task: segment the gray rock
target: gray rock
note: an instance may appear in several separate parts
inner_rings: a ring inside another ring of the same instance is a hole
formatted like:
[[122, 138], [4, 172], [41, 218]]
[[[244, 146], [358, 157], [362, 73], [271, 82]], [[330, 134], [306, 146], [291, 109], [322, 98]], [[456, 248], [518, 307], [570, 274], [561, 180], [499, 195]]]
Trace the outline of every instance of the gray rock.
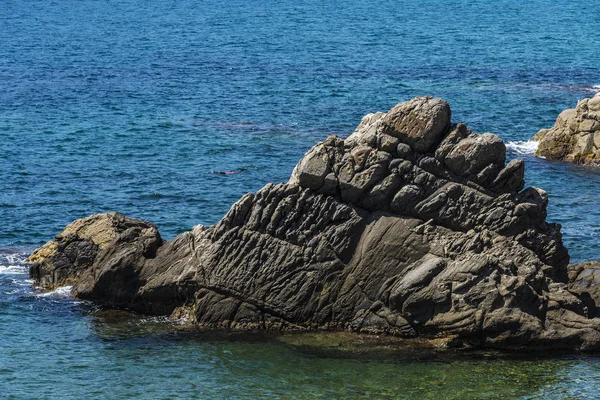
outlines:
[[396, 153], [399, 143], [399, 139], [390, 135], [385, 134], [381, 134], [378, 139], [379, 143], [378, 142], [378, 147], [379, 149], [388, 153], [392, 154]]
[[101, 214], [73, 222], [57, 238], [32, 254], [31, 277], [47, 289], [69, 284], [76, 296], [103, 304], [150, 314], [184, 316], [195, 326], [215, 328], [297, 330], [328, 329], [416, 337], [448, 336], [454, 345], [518, 348], [522, 347], [594, 350], [600, 349], [600, 319], [595, 318], [596, 269], [567, 270], [569, 256], [561, 241], [560, 226], [545, 221], [548, 196], [542, 189], [529, 188], [522, 191], [524, 163], [515, 159], [505, 166], [505, 146], [494, 134], [474, 135], [463, 124], [450, 125], [450, 109], [440, 99], [418, 98], [394, 107], [389, 113], [369, 114], [346, 140], [331, 136], [308, 151], [294, 170], [288, 184], [269, 184], [255, 194], [244, 195], [214, 227], [199, 226], [164, 243], [153, 225], [116, 214]]
[[497, 175], [490, 185], [490, 189], [496, 192], [508, 192], [508, 193], [522, 190], [525, 184], [524, 174], [525, 170], [525, 164], [523, 160], [515, 159], [509, 162]]
[[104, 303], [120, 305], [124, 296], [129, 301], [130, 294], [139, 288], [139, 273], [144, 260], [154, 258], [158, 249], [164, 243], [154, 225], [137, 219], [129, 218], [117, 213], [97, 214], [78, 220], [67, 226], [63, 232], [56, 236], [56, 240], [48, 243], [33, 253], [27, 261], [34, 263], [30, 270], [30, 276], [44, 289], [51, 290], [59, 286], [74, 285], [77, 296], [83, 298], [102, 298]]
[[325, 184], [325, 178], [331, 171], [332, 165], [335, 161], [331, 156], [335, 151], [337, 146], [343, 146], [343, 142], [332, 135], [325, 141], [312, 148], [299, 162], [292, 173], [291, 182], [305, 187], [309, 187], [314, 190], [318, 190]]
[[443, 100], [438, 98], [424, 97], [417, 97], [407, 102], [399, 104], [390, 110], [381, 120], [382, 132], [398, 138], [403, 143], [407, 144], [414, 150], [421, 153], [425, 153], [431, 150], [433, 146], [438, 144], [442, 139], [450, 123], [451, 113], [449, 105]]
[[444, 164], [453, 172], [461, 176], [469, 176], [477, 174], [485, 168], [489, 166], [504, 166], [506, 154], [506, 147], [498, 136], [487, 133], [482, 135], [470, 136], [459, 141], [443, 159]]
[[595, 260], [574, 264], [569, 264], [569, 289], [588, 302], [585, 305], [587, 314], [600, 316], [600, 260]]

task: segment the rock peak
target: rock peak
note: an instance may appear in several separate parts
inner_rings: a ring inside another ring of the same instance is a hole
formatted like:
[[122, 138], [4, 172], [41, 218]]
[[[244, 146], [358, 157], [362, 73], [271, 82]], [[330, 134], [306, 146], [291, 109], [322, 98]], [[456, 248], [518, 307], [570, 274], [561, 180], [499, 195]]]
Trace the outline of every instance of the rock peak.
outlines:
[[[522, 189], [524, 184], [524, 163], [518, 160], [505, 165], [506, 153], [505, 145], [498, 136], [491, 134], [476, 135], [463, 124], [450, 125], [450, 108], [444, 100], [428, 97], [418, 97], [393, 107], [388, 113], [376, 113], [365, 116], [354, 132], [345, 140], [332, 136], [310, 149], [295, 168], [289, 182], [327, 195], [338, 196], [342, 201], [354, 204], [372, 211], [400, 211], [411, 202], [417, 202], [427, 197], [433, 189], [455, 182], [493, 196], [499, 193], [515, 193]], [[402, 187], [407, 187], [399, 198], [394, 198]]]

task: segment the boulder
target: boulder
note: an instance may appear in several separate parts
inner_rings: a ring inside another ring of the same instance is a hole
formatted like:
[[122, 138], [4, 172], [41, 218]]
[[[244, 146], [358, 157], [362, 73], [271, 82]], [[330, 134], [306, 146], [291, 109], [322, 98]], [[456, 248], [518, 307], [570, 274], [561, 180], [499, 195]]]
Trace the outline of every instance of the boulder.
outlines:
[[[112, 281], [111, 273], [121, 274], [130, 267], [124, 266], [122, 260], [129, 258], [132, 266], [141, 258], [152, 258], [163, 242], [156, 227], [148, 222], [126, 217], [120, 213], [111, 212], [102, 214], [97, 214], [74, 221], [52, 240], [33, 252], [27, 260], [33, 264], [30, 270], [30, 275], [42, 289], [52, 290], [60, 286], [77, 285], [82, 293], [82, 289], [86, 284], [103, 293], [127, 282], [120, 278]], [[94, 266], [100, 254], [109, 254], [110, 262], [103, 265], [105, 269], [98, 269]], [[110, 296], [105, 298], [107, 302], [112, 302]], [[118, 252], [122, 248], [122, 255]]]
[[441, 99], [428, 97], [417, 97], [407, 102], [401, 103], [394, 107], [381, 120], [382, 132], [397, 138], [401, 142], [407, 144], [416, 151], [423, 153], [430, 151], [434, 145], [438, 144], [443, 137], [450, 123], [451, 113], [448, 103]]
[[504, 166], [506, 153], [506, 148], [503, 142], [498, 136], [489, 133], [481, 135], [467, 137], [459, 141], [444, 158], [444, 163], [448, 169], [461, 176], [470, 176], [483, 170], [489, 166], [496, 166], [501, 169]]
[[571, 285], [568, 274], [569, 255], [562, 243], [560, 225], [546, 222], [547, 193], [538, 188], [523, 189], [524, 162], [515, 160], [505, 166], [506, 146], [493, 134], [475, 135], [464, 124], [450, 124], [450, 108], [442, 99], [418, 98], [395, 106], [389, 113], [369, 114], [346, 140], [331, 136], [308, 151], [295, 168], [288, 183], [267, 185], [256, 193], [245, 194], [217, 224], [209, 227], [199, 226], [164, 243], [153, 225], [116, 214], [97, 215], [73, 222], [62, 234], [32, 255], [31, 277], [47, 288], [71, 283], [75, 296], [109, 306], [150, 314], [181, 316], [199, 327], [238, 329], [310, 330], [318, 329], [339, 330], [424, 338], [444, 336], [450, 344], [503, 348], [553, 348], [595, 350], [600, 348], [600, 322], [590, 310], [590, 294]]
[[581, 164], [596, 166], [600, 166], [600, 92], [593, 97], [579, 101], [575, 109], [568, 109], [561, 112], [552, 128], [540, 130], [532, 139], [539, 142], [536, 156], [554, 160], [558, 160]]

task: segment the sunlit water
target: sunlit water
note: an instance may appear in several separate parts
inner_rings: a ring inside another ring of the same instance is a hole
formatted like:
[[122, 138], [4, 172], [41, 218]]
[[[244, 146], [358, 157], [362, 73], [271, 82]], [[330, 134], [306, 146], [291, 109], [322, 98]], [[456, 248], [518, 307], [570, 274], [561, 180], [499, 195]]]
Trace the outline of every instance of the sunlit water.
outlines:
[[600, 90], [600, 70], [597, 63], [600, 35], [594, 16], [600, 15], [600, 3], [586, 3], [584, 15], [580, 3], [491, 1], [359, 2], [296, 2], [93, 1], [3, 1], [0, 5], [0, 269], [0, 397], [23, 398], [359, 397], [456, 398], [483, 397], [592, 398], [600, 389], [597, 379], [600, 362], [592, 357], [474, 354], [394, 352], [357, 355], [351, 352], [321, 351], [273, 338], [223, 337], [182, 332], [160, 320], [103, 318], [91, 305], [70, 300], [64, 291], [47, 294], [36, 293], [27, 279], [24, 255], [59, 232], [71, 220], [110, 209], [154, 222], [167, 239], [200, 223], [209, 225], [219, 220], [233, 202], [248, 191], [256, 191], [266, 183], [286, 181], [295, 163], [311, 145], [331, 134], [348, 135], [366, 113], [389, 108], [418, 94], [447, 98], [452, 107], [454, 121], [466, 122], [475, 132], [495, 132], [508, 143], [509, 156], [525, 158], [528, 184], [544, 188], [550, 195], [549, 219], [563, 224], [564, 238], [574, 261], [598, 258], [600, 171], [532, 158], [535, 145], [526, 141], [541, 128], [551, 126], [559, 112]]

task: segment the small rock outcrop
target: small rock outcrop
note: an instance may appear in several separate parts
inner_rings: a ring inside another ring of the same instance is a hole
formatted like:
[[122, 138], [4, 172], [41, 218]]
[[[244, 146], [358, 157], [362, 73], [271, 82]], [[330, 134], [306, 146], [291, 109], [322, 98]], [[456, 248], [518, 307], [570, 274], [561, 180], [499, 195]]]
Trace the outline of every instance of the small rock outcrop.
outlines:
[[596, 166], [600, 166], [600, 92], [592, 98], [587, 98], [579, 101], [575, 109], [567, 109], [560, 113], [554, 126], [550, 129], [542, 129], [531, 139], [539, 142], [536, 156], [554, 160], [558, 160], [581, 164]]
[[97, 215], [73, 222], [64, 232], [31, 255], [31, 276], [46, 289], [71, 283], [75, 296], [109, 306], [134, 310], [142, 313], [184, 316], [200, 327], [241, 329], [334, 330], [390, 334], [405, 337], [446, 336], [451, 343], [504, 348], [527, 347], [596, 350], [600, 348], [600, 325], [587, 292], [569, 286], [568, 253], [562, 243], [559, 225], [545, 222], [548, 196], [542, 189], [524, 187], [524, 162], [518, 159], [507, 163], [504, 143], [494, 134], [475, 135], [464, 124], [452, 124], [450, 106], [441, 99], [421, 97], [399, 104], [386, 113], [368, 114], [346, 140], [332, 136], [310, 149], [295, 167], [288, 184], [268, 184], [258, 192], [244, 195], [214, 227], [199, 226], [164, 243], [153, 225], [113, 213]]
[[[30, 269], [30, 277], [36, 281], [38, 285], [47, 290], [52, 290], [61, 286], [76, 286], [82, 294], [88, 290], [96, 290], [91, 296], [113, 299], [117, 304], [122, 296], [128, 297], [132, 290], [137, 290], [139, 271], [136, 267], [139, 259], [152, 258], [163, 242], [156, 227], [149, 223], [112, 212], [103, 214], [98, 214], [72, 222], [55, 239], [35, 251], [29, 256], [28, 261], [33, 263]], [[102, 271], [92, 266], [99, 263], [104, 256], [107, 260]], [[118, 251], [119, 264], [110, 261]], [[129, 263], [129, 268], [121, 268], [123, 263]]]

